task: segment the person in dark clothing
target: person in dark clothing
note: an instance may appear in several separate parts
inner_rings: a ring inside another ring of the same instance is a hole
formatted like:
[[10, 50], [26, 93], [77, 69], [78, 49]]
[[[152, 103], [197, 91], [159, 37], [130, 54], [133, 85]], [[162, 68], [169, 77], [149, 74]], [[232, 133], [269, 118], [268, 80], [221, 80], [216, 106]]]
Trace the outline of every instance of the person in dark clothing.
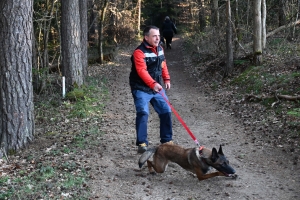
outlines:
[[166, 42], [167, 49], [171, 49], [172, 37], [173, 39], [174, 33], [177, 34], [177, 29], [173, 22], [172, 22], [168, 16], [166, 16], [162, 28], [163, 37], [165, 38]]
[[138, 147], [138, 153], [142, 153], [146, 151], [148, 146], [147, 131], [147, 126], [149, 111], [149, 102], [158, 114], [160, 119], [160, 143], [168, 143], [172, 144], [172, 128], [171, 109], [165, 100], [167, 97], [163, 85], [167, 90], [171, 88], [170, 78], [163, 49], [159, 44], [160, 42], [160, 35], [159, 28], [152, 26], [147, 26], [144, 31], [144, 37], [143, 41], [134, 51], [131, 58], [132, 64], [129, 80], [136, 110], [136, 135], [137, 133], [136, 144]]

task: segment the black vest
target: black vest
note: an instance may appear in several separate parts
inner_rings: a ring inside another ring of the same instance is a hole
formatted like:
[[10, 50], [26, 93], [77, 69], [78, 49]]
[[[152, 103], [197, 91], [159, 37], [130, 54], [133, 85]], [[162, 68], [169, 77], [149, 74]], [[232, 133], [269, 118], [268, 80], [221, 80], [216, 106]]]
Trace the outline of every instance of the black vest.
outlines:
[[[139, 49], [144, 53], [145, 57], [145, 62], [147, 66], [147, 70], [150, 75], [155, 81], [156, 82], [160, 84], [162, 83], [162, 63], [165, 59], [162, 48], [163, 47], [159, 46], [157, 48], [158, 55], [157, 55], [153, 52], [152, 52], [150, 48], [147, 48], [148, 44], [144, 41], [135, 49]], [[131, 58], [132, 65], [131, 72], [129, 78], [131, 88], [132, 92], [134, 90], [141, 90], [148, 93], [155, 93], [151, 88], [147, 86], [139, 76], [137, 73], [136, 69], [135, 64], [133, 61], [133, 55]]]

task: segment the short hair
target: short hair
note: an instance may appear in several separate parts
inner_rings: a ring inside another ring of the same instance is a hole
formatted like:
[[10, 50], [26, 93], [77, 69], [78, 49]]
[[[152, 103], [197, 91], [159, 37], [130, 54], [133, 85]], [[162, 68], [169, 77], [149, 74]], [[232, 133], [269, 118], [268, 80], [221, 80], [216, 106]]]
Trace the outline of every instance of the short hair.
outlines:
[[144, 29], [143, 34], [143, 36], [149, 36], [149, 33], [151, 29], [159, 30], [159, 28], [155, 26], [151, 25], [149, 26], [148, 26]]

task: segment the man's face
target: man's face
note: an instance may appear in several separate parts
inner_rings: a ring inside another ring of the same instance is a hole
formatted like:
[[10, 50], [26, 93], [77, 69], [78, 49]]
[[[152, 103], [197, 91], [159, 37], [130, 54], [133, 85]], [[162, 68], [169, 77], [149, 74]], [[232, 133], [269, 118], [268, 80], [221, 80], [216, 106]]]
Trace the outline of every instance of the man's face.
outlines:
[[160, 35], [159, 30], [154, 29], [150, 29], [149, 34], [148, 36], [145, 36], [145, 40], [152, 46], [157, 47], [159, 44], [160, 39]]

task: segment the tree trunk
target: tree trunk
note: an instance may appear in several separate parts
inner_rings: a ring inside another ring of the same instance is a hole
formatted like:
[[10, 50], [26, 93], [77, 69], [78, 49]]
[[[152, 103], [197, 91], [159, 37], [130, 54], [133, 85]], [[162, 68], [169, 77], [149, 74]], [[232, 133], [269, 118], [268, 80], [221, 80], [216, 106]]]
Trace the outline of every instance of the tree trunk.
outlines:
[[282, 26], [286, 24], [285, 8], [285, 1], [287, 0], [278, 0], [278, 26]]
[[224, 74], [224, 77], [228, 76], [232, 71], [233, 67], [233, 53], [232, 36], [232, 25], [231, 14], [231, 10], [230, 1], [228, 1], [226, 2], [227, 20], [226, 37], [227, 37], [226, 40], [227, 58], [226, 67]]
[[104, 2], [103, 9], [102, 7], [99, 23], [99, 27], [98, 31], [99, 39], [98, 38], [99, 42], [98, 49], [99, 54], [99, 58], [100, 64], [103, 64], [104, 60], [103, 59], [103, 41], [104, 23], [106, 11], [108, 4], [108, 0], [105, 0]]
[[261, 64], [262, 60], [262, 32], [261, 13], [261, 0], [254, 0], [254, 6], [253, 4], [254, 13], [253, 11], [254, 17], [253, 15], [254, 20], [253, 29], [253, 46], [254, 64], [257, 66]]
[[200, 31], [204, 31], [204, 28], [205, 30], [207, 23], [206, 25], [205, 15], [204, 0], [200, 0], [199, 3], [199, 17]]
[[24, 147], [34, 139], [34, 110], [33, 99], [32, 76], [32, 59], [33, 19], [33, 0], [29, 0], [25, 1], [21, 0], [0, 0], [0, 52], [1, 56], [0, 63], [0, 121], [0, 158], [3, 152], [13, 152]]
[[88, 32], [88, 41], [92, 43], [94, 46], [95, 42], [96, 44], [94, 35], [96, 32], [96, 22], [97, 16], [96, 18], [97, 14], [96, 11], [94, 9], [94, 1], [90, 0], [88, 2], [89, 15]]
[[62, 0], [61, 3], [62, 10], [61, 29], [61, 36], [62, 42], [61, 40], [62, 50], [62, 64], [63, 68], [62, 73], [65, 77], [66, 83], [66, 90], [69, 91], [75, 87], [79, 87], [83, 85], [84, 81], [84, 75], [82, 63], [81, 44], [81, 28], [80, 23], [79, 4], [79, 0]]
[[240, 29], [240, 23], [241, 19], [240, 21], [239, 10], [239, 1], [237, 0], [235, 0], [235, 10], [234, 8], [235, 12], [234, 11], [235, 21], [234, 20], [235, 29], [234, 27], [236, 34], [236, 40], [234, 46], [235, 44], [235, 49], [237, 50], [239, 46], [239, 42], [241, 41], [242, 37], [242, 35]]
[[267, 32], [266, 27], [266, 17], [267, 15], [266, 11], [267, 13], [266, 4], [266, 0], [262, 0], [262, 48], [265, 49], [266, 47], [266, 30]]
[[137, 27], [138, 37], [140, 37], [140, 31], [141, 17], [141, 0], [138, 0], [138, 18]]
[[[80, 10], [79, 8], [80, 13], [80, 17], [81, 33], [81, 47], [82, 51], [81, 52], [81, 56], [83, 71], [84, 75], [83, 76], [83, 80], [88, 73], [87, 71], [88, 63], [88, 56], [87, 52], [88, 42], [88, 27], [87, 22], [88, 24], [87, 15], [87, 0], [79, 0], [79, 4]], [[84, 80], [83, 81], [84, 83]]]
[[[106, 41], [108, 46], [111, 46], [116, 44], [117, 38], [116, 40], [117, 30], [117, 26], [116, 28], [117, 20], [117, 7], [115, 7], [111, 6], [111, 9], [110, 9], [108, 14], [109, 18], [109, 24], [106, 29], [106, 35], [107, 33]], [[117, 2], [116, 4], [115, 0], [110, 0], [110, 3], [113, 5], [117, 6]]]
[[213, 12], [212, 17], [212, 23], [214, 26], [218, 26], [219, 24], [219, 11], [218, 6], [219, 8], [218, 1], [219, 0], [213, 0], [213, 7], [212, 14]]
[[[296, 15], [296, 19], [294, 20], [298, 21], [299, 14], [300, 10], [300, 0], [298, 0], [297, 6], [298, 8]], [[297, 27], [293, 26], [292, 36], [293, 38], [296, 37], [295, 32], [296, 32], [296, 28]]]

